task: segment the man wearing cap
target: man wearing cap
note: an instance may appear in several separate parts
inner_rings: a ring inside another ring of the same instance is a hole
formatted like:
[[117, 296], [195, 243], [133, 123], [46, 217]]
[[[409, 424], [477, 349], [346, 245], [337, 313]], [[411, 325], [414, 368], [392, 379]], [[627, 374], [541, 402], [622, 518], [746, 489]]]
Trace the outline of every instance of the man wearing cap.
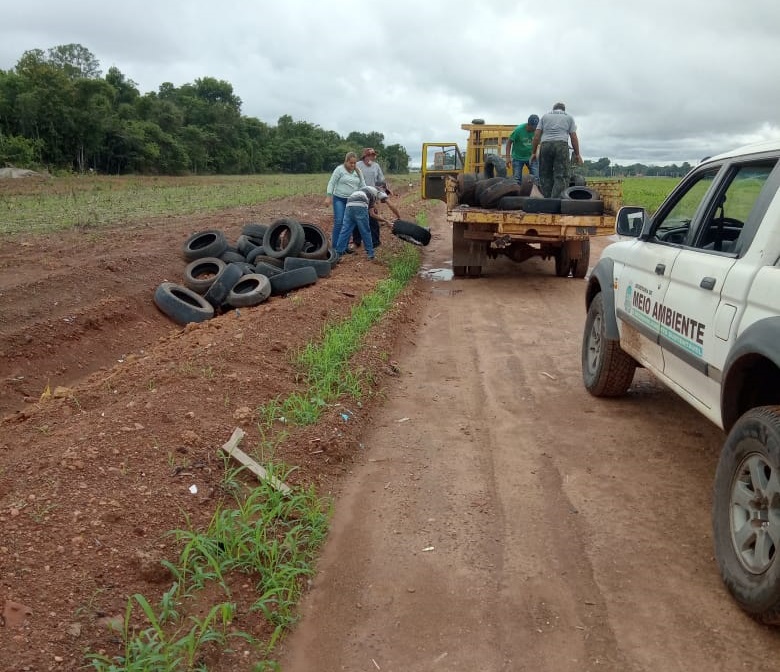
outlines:
[[506, 149], [506, 157], [507, 167], [511, 164], [516, 181], [521, 184], [523, 167], [527, 167], [529, 173], [538, 184], [538, 161], [532, 159], [532, 142], [536, 128], [539, 122], [539, 118], [535, 113], [528, 117], [527, 123], [519, 125], [515, 128], [507, 140]]
[[[374, 187], [382, 191], [388, 195], [392, 194], [380, 165], [376, 160], [377, 153], [375, 149], [369, 147], [362, 149], [361, 160], [357, 162], [357, 166], [364, 178], [366, 185]], [[379, 227], [379, 221], [384, 218], [377, 217], [376, 209], [373, 207], [370, 213], [369, 225], [372, 235], [374, 247], [378, 246], [380, 240]], [[355, 228], [353, 234], [353, 242], [356, 247], [362, 246], [362, 236], [358, 228]], [[393, 206], [388, 202], [389, 207], [395, 212], [397, 212]], [[399, 214], [396, 218], [400, 218]]]
[[534, 134], [532, 149], [532, 158], [538, 158], [540, 165], [540, 187], [545, 197], [550, 198], [560, 198], [563, 192], [569, 185], [569, 141], [570, 139], [574, 155], [573, 160], [580, 164], [584, 163], [581, 156], [576, 124], [572, 116], [566, 113], [564, 103], [558, 102], [553, 107], [552, 111], [543, 115]]

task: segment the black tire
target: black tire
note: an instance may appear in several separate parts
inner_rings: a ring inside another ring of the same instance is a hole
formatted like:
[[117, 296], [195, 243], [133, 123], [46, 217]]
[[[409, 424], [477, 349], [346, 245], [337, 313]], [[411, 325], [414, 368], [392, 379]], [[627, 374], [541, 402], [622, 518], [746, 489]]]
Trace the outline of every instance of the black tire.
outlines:
[[524, 211], [530, 213], [559, 214], [561, 210], [561, 199], [553, 198], [528, 198], [525, 204]]
[[523, 210], [525, 202], [529, 199], [527, 197], [519, 196], [505, 196], [499, 200], [497, 207], [501, 210]]
[[200, 295], [184, 286], [169, 282], [159, 284], [154, 293], [154, 302], [158, 309], [171, 319], [178, 324], [184, 324], [202, 322], [214, 317], [214, 308]]
[[264, 275], [269, 278], [279, 274], [283, 272], [283, 269], [277, 266], [269, 264], [261, 261], [255, 264], [255, 273]]
[[256, 241], [262, 242], [269, 225], [258, 223], [247, 223], [242, 228], [242, 234]]
[[474, 187], [474, 197], [473, 199], [475, 205], [480, 203], [481, 196], [487, 189], [496, 184], [504, 182], [503, 181], [507, 178], [495, 177], [490, 178], [478, 179]]
[[479, 200], [481, 207], [490, 209], [495, 208], [500, 200], [504, 197], [509, 196], [521, 196], [521, 185], [511, 178], [506, 178], [501, 182], [499, 182], [483, 190]]
[[202, 295], [207, 291], [218, 275], [225, 267], [225, 262], [219, 258], [205, 257], [191, 262], [185, 267], [183, 283], [185, 287], [197, 293]]
[[238, 237], [236, 244], [238, 251], [246, 257], [248, 258], [250, 252], [259, 247], [247, 236], [243, 234]]
[[259, 254], [253, 260], [256, 265], [262, 262], [275, 267], [281, 270], [283, 267], [283, 260], [278, 259], [267, 255]]
[[318, 278], [325, 278], [330, 276], [332, 268], [330, 263], [326, 260], [322, 259], [318, 259], [297, 257], [286, 257], [284, 264], [284, 270], [287, 271], [308, 266], [314, 268]]
[[262, 256], [267, 256], [265, 254], [265, 250], [264, 246], [260, 245], [251, 250], [246, 259], [249, 263], [257, 263], [258, 258]]
[[271, 285], [268, 277], [261, 274], [249, 274], [243, 276], [234, 286], [229, 293], [226, 300], [227, 304], [233, 307], [248, 307], [258, 305], [268, 299], [271, 293]]
[[578, 174], [572, 174], [570, 178], [570, 186], [582, 187], [586, 186], [586, 178]]
[[226, 263], [241, 262], [247, 261], [246, 257], [237, 251], [227, 250], [221, 254], [219, 258]]
[[571, 270], [572, 260], [566, 242], [563, 245], [555, 250], [554, 258], [555, 264], [555, 272], [557, 277], [568, 277]]
[[328, 249], [328, 255], [326, 259], [330, 264], [332, 268], [339, 263], [340, 259], [340, 255], [336, 252], [334, 248], [330, 247]]
[[413, 222], [399, 219], [393, 223], [392, 231], [393, 235], [400, 237], [405, 236], [412, 239], [418, 243], [425, 246], [429, 244], [431, 239], [431, 233], [429, 229], [421, 226]]
[[712, 519], [715, 555], [725, 585], [740, 607], [757, 620], [766, 624], [780, 624], [780, 529], [776, 512], [778, 492], [776, 475], [780, 469], [780, 406], [764, 406], [750, 409], [734, 424], [721, 451], [714, 482]]
[[583, 240], [580, 244], [580, 257], [572, 261], [572, 274], [574, 278], [585, 278], [589, 269], [590, 255], [590, 240]]
[[484, 172], [487, 178], [498, 177], [507, 177], [507, 168], [505, 159], [497, 154], [489, 154], [484, 157]]
[[183, 246], [183, 256], [188, 261], [192, 261], [199, 258], [210, 257], [219, 257], [222, 253], [226, 251], [228, 244], [225, 236], [223, 232], [218, 230], [209, 230], [196, 233], [190, 236], [185, 242]]
[[291, 218], [282, 218], [270, 225], [263, 239], [263, 246], [265, 250], [265, 255], [277, 259], [283, 259], [288, 256], [298, 256], [302, 249], [305, 241], [305, 237], [303, 228], [298, 220]]
[[246, 261], [239, 262], [231, 262], [236, 265], [241, 269], [244, 276], [250, 274], [255, 274], [256, 270], [254, 265]]
[[615, 397], [624, 395], [631, 384], [637, 364], [635, 360], [622, 350], [618, 341], [608, 340], [606, 336], [606, 317], [604, 313], [603, 297], [600, 292], [593, 298], [587, 314], [583, 335], [581, 355], [582, 371], [584, 385], [590, 394], [596, 397]]
[[472, 173], [460, 173], [457, 178], [458, 186], [459, 203], [463, 204], [472, 205], [476, 204], [474, 191], [477, 180], [477, 176]]
[[304, 233], [304, 244], [298, 256], [305, 259], [323, 260], [328, 257], [329, 241], [327, 236], [321, 228], [313, 224], [307, 223], [301, 223]]
[[225, 267], [216, 278], [203, 297], [215, 308], [221, 307], [225, 302], [229, 293], [243, 275], [243, 270], [238, 264], [229, 263]]
[[597, 191], [584, 186], [570, 186], [563, 191], [562, 199], [575, 200], [580, 201], [599, 200], [599, 195]]
[[561, 199], [561, 214], [576, 215], [602, 215], [604, 211], [604, 203], [600, 200], [575, 200]]
[[280, 295], [299, 288], [316, 283], [318, 277], [315, 269], [310, 266], [304, 267], [282, 272], [270, 278], [273, 295]]

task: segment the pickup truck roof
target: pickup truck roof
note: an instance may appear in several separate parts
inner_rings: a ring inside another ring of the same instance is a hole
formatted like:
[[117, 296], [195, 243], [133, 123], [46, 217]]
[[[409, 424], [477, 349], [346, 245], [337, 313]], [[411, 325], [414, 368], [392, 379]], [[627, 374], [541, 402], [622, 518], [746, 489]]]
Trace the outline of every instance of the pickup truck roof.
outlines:
[[725, 159], [737, 157], [743, 157], [747, 155], [776, 151], [780, 150], [780, 141], [771, 140], [747, 145], [707, 158], [701, 164], [719, 161]]

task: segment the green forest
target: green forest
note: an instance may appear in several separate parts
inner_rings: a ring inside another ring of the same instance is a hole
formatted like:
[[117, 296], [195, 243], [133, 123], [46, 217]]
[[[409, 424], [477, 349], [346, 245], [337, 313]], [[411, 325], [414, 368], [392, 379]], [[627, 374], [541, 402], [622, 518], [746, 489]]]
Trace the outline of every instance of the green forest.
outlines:
[[83, 45], [67, 44], [44, 50], [37, 49], [26, 51], [12, 70], [0, 70], [0, 165], [81, 173], [173, 175], [192, 174], [327, 173], [344, 160], [345, 153], [369, 146], [378, 150], [383, 168], [389, 172], [408, 172], [409, 156], [400, 144], [385, 146], [382, 132], [352, 132], [345, 138], [336, 133], [286, 115], [280, 117], [275, 126], [241, 114], [242, 102], [230, 83], [207, 76], [180, 86], [164, 82], [157, 91], [141, 94], [136, 84], [114, 66], [103, 76], [98, 59]]

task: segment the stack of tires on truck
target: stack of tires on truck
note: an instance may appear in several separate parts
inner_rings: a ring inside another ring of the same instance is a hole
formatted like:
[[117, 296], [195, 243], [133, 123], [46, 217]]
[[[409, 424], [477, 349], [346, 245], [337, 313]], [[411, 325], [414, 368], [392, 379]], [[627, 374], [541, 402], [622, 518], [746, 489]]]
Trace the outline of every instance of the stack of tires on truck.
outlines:
[[328, 243], [327, 235], [316, 225], [301, 222], [293, 218], [282, 218], [269, 225], [254, 223], [245, 224], [241, 234], [233, 245], [229, 244], [224, 232], [217, 230], [200, 231], [190, 236], [183, 244], [182, 255], [187, 264], [184, 270], [182, 283], [164, 282], [155, 289], [154, 302], [161, 311], [178, 324], [205, 321], [226, 310], [259, 305], [273, 295], [281, 295], [316, 282], [320, 278], [327, 277], [338, 260], [338, 256]]

